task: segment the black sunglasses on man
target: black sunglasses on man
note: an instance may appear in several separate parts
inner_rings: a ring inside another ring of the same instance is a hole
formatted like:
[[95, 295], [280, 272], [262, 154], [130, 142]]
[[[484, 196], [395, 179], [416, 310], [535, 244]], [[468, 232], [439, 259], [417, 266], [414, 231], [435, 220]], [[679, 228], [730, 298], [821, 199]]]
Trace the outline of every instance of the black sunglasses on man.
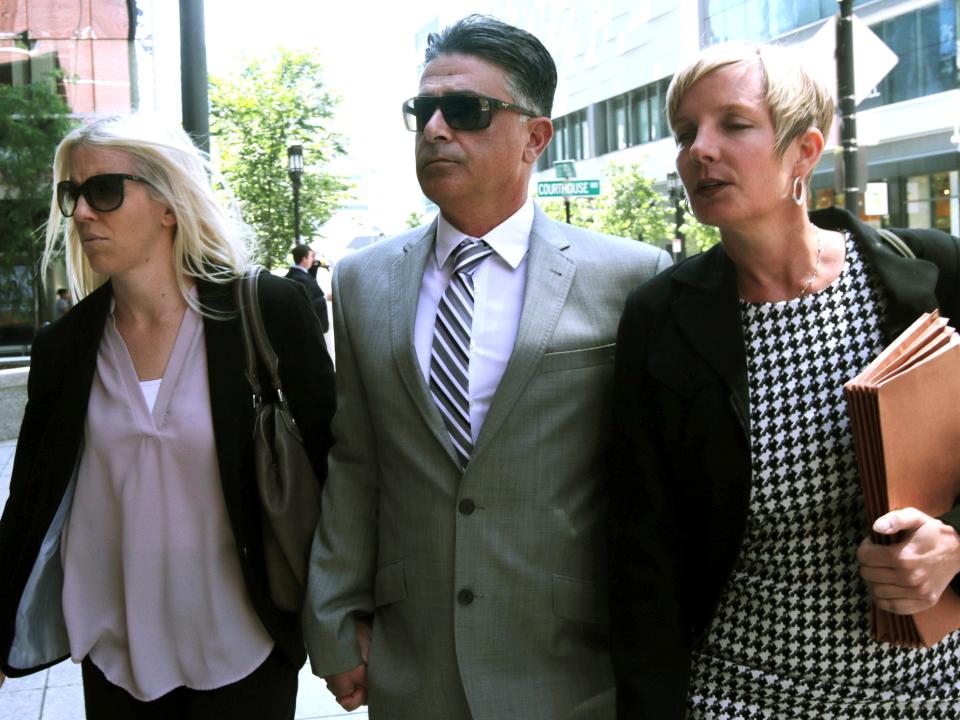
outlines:
[[458, 95], [422, 96], [416, 96], [404, 101], [402, 108], [406, 129], [415, 132], [422, 132], [439, 107], [446, 123], [451, 129], [473, 131], [490, 127], [494, 110], [508, 110], [532, 117], [540, 115], [521, 106], [490, 97], [480, 95], [468, 94]]
[[121, 173], [93, 175], [79, 185], [69, 180], [60, 181], [56, 186], [59, 209], [64, 217], [72, 217], [76, 209], [78, 199], [82, 195], [92, 209], [99, 212], [108, 212], [118, 209], [124, 201], [124, 180], [132, 180], [150, 185], [149, 181], [139, 176]]

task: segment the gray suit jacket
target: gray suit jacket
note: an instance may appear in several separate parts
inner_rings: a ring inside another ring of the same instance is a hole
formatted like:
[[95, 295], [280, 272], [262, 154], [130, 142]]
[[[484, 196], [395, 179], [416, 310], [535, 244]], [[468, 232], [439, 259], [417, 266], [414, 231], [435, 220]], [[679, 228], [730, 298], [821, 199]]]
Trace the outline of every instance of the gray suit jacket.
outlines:
[[466, 471], [461, 474], [443, 423], [420, 370], [412, 338], [423, 269], [434, 244], [436, 224], [400, 235], [345, 258], [337, 265], [333, 281], [337, 367], [338, 405], [321, 521], [313, 547], [308, 597], [304, 613], [305, 635], [314, 673], [322, 677], [354, 668], [360, 663], [353, 625], [353, 615], [375, 613], [368, 673], [371, 718], [461, 720], [614, 718], [614, 683], [609, 656], [605, 600], [605, 462], [602, 451], [609, 429], [609, 386], [617, 325], [628, 291], [670, 263], [667, 254], [642, 243], [604, 236], [551, 221], [537, 208], [530, 239], [524, 302], [514, 350], [488, 412]]

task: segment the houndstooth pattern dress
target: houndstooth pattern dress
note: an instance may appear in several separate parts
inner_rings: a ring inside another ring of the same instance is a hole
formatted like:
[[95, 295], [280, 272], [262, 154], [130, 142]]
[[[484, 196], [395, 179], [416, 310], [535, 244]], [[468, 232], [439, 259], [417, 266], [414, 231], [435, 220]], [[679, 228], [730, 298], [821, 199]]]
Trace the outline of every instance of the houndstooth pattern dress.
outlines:
[[848, 234], [843, 272], [831, 286], [812, 296], [788, 302], [741, 305], [750, 395], [752, 487], [747, 530], [742, 551], [709, 629], [694, 651], [688, 718], [717, 720], [798, 719], [836, 720], [951, 719], [960, 717], [960, 633], [954, 633], [931, 649], [910, 650], [870, 640], [868, 593], [858, 574], [855, 552], [867, 529], [852, 440], [841, 385], [862, 370], [883, 347], [880, 324], [885, 304], [879, 285]]

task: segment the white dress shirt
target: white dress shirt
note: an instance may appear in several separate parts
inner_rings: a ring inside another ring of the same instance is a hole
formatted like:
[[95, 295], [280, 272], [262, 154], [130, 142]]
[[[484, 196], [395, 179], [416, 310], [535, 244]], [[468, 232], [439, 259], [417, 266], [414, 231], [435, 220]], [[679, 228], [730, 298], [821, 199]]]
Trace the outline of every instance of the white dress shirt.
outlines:
[[[534, 214], [532, 199], [528, 201], [513, 215], [481, 238], [495, 251], [474, 272], [475, 303], [471, 336], [469, 379], [471, 430], [475, 442], [513, 349], [520, 319], [526, 278], [526, 259]], [[439, 218], [434, 252], [428, 257], [419, 295], [414, 334], [415, 348], [424, 378], [428, 385], [435, 321], [440, 300], [450, 281], [453, 267], [452, 252], [467, 236], [449, 223], [441, 214]]]

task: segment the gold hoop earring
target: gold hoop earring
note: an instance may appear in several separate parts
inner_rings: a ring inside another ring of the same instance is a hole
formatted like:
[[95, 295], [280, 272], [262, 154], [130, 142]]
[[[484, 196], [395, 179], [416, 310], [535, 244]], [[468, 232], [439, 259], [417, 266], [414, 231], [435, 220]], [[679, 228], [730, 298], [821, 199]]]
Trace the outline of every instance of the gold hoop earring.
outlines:
[[796, 205], [802, 207], [804, 203], [804, 186], [801, 176], [796, 176], [793, 182], [792, 198]]

